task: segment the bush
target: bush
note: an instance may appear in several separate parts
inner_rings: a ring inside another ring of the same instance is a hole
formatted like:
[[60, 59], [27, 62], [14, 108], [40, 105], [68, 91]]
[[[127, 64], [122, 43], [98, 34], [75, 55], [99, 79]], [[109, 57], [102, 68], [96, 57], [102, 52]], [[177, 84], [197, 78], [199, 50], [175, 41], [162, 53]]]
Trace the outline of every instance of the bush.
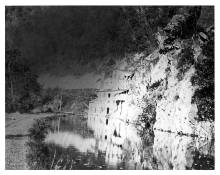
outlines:
[[138, 119], [137, 124], [142, 126], [142, 127], [139, 131], [140, 136], [150, 141], [154, 135], [153, 130], [153, 126], [156, 120], [156, 107], [154, 103], [147, 100], [146, 102], [146, 106], [143, 110], [142, 114], [138, 116]]
[[37, 76], [32, 72], [28, 63], [26, 59], [22, 57], [22, 56], [19, 50], [15, 49], [13, 50], [6, 50], [6, 70], [5, 74], [6, 80], [5, 86], [6, 90], [6, 112], [12, 112], [16, 111], [23, 112], [28, 112], [36, 106], [39, 102], [39, 100], [41, 88], [38, 82], [37, 81]]
[[44, 140], [47, 134], [49, 129], [51, 129], [51, 127], [47, 121], [45, 120], [47, 119], [37, 119], [33, 125], [32, 128], [29, 129], [28, 133], [30, 137], [29, 141], [26, 144], [28, 147], [27, 162], [31, 170], [32, 169], [50, 169], [50, 163], [52, 162], [52, 158], [53, 158], [50, 152], [51, 152], [51, 147], [50, 147], [44, 143]]
[[203, 48], [202, 52], [205, 54], [199, 62], [195, 63], [195, 67], [196, 71], [195, 75], [191, 78], [192, 85], [198, 87], [194, 94], [192, 98], [192, 103], [196, 103], [198, 110], [198, 120], [200, 121], [204, 121], [208, 120], [213, 121], [215, 120], [215, 112], [214, 108], [215, 104], [214, 100], [214, 86], [215, 88], [214, 81], [214, 49], [214, 45], [211, 44], [209, 48]]
[[177, 75], [177, 77], [179, 81], [182, 80], [182, 79], [184, 75], [194, 63], [193, 52], [193, 51], [189, 45], [188, 47], [184, 48], [181, 52], [179, 56], [179, 58], [177, 64], [177, 68], [179, 71]]
[[198, 112], [198, 120], [200, 121], [204, 121], [209, 120], [214, 121], [214, 74], [214, 60], [212, 59], [205, 59], [195, 65], [196, 69], [196, 74], [192, 77], [191, 81], [193, 85], [198, 87], [198, 88], [195, 92], [192, 98], [192, 103], [196, 103], [197, 104]]

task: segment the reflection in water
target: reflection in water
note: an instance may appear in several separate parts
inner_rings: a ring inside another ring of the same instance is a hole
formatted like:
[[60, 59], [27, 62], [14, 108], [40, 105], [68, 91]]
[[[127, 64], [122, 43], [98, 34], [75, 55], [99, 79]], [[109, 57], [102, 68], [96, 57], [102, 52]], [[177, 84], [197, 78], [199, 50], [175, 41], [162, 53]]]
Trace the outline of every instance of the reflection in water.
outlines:
[[[213, 161], [214, 159], [214, 154], [213, 149], [214, 149], [213, 145], [210, 140], [205, 140], [194, 137], [181, 136], [164, 132], [158, 131], [154, 132], [155, 136], [153, 149], [153, 153], [156, 159], [157, 159], [158, 169], [182, 169], [193, 168], [194, 165], [194, 161], [197, 161], [200, 165], [203, 161], [198, 159], [200, 159], [202, 155], [206, 157], [213, 157]], [[207, 169], [209, 166], [207, 161], [207, 166], [202, 168]], [[200, 156], [195, 157], [196, 153], [200, 155]]]
[[[83, 122], [75, 117], [67, 117], [60, 120], [54, 120], [53, 123], [54, 131], [49, 133], [45, 139], [45, 143], [52, 144], [59, 147], [59, 149], [67, 150], [71, 152], [72, 158], [78, 157], [74, 166], [80, 169], [156, 169], [214, 169], [214, 144], [209, 140], [203, 140], [196, 138], [176, 135], [172, 133], [168, 133], [159, 131], [154, 132], [155, 136], [151, 143], [140, 136], [138, 131], [134, 125], [124, 122], [114, 121], [113, 119], [108, 121], [108, 124], [117, 123], [120, 125], [120, 130], [112, 130], [112, 135], [110, 131], [106, 131], [104, 126], [102, 128], [100, 123], [96, 123], [96, 128], [91, 128], [94, 130], [93, 135], [87, 124], [89, 123]], [[71, 127], [72, 125], [79, 126], [85, 131], [79, 131], [79, 128]], [[71, 147], [78, 150], [73, 153], [73, 149], [69, 149]], [[80, 163], [78, 159], [83, 159], [84, 161]], [[90, 158], [92, 154], [94, 158]]]
[[82, 137], [80, 135], [69, 132], [58, 132], [56, 133], [49, 133], [46, 138], [45, 141], [45, 143], [52, 143], [60, 146], [64, 148], [68, 148], [68, 147], [72, 146], [79, 150], [80, 152], [84, 152], [91, 151], [94, 149], [95, 145], [95, 139], [91, 138], [85, 139]]
[[[128, 125], [122, 122], [119, 122], [121, 127], [121, 131], [113, 130], [111, 135], [111, 130], [107, 132], [103, 132], [100, 126], [98, 132], [95, 131], [95, 135], [98, 140], [97, 149], [103, 151], [101, 152], [105, 152], [105, 160], [106, 164], [107, 164], [113, 168], [122, 167], [120, 168], [133, 169], [139, 169], [136, 164], [140, 164], [141, 158], [139, 152], [140, 154], [141, 144], [141, 140], [137, 133], [137, 132], [132, 125]], [[113, 122], [114, 121], [110, 121], [109, 123]]]

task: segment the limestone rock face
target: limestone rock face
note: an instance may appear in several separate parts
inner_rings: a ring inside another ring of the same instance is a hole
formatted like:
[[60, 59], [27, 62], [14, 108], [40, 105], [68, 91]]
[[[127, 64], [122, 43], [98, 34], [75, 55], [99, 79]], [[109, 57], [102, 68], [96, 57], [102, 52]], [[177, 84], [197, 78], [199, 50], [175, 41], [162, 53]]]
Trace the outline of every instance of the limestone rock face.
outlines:
[[[189, 63], [180, 63], [183, 56], [181, 55], [185, 48], [181, 48], [170, 53], [162, 54], [157, 51], [147, 57], [143, 57], [143, 55], [135, 55], [132, 61], [130, 60], [132, 66], [136, 68], [130, 72], [128, 64], [126, 71], [121, 69], [123, 67], [125, 70], [125, 65], [124, 60], [121, 68], [120, 63], [113, 72], [111, 77], [103, 78], [101, 87], [98, 93], [98, 99], [96, 99], [90, 104], [90, 108], [94, 107], [101, 110], [104, 116], [109, 114], [110, 118], [118, 118], [124, 121], [128, 120], [134, 123], [143, 112], [145, 107], [150, 103], [155, 105], [156, 119], [153, 128], [159, 130], [180, 134], [191, 135], [197, 135], [200, 137], [212, 137], [213, 127], [213, 123], [209, 121], [200, 122], [196, 120], [198, 110], [196, 104], [191, 101], [195, 91], [198, 87], [193, 85], [191, 81], [192, 78], [195, 74], [196, 70], [194, 64], [184, 65]], [[197, 59], [197, 55], [202, 54], [197, 52], [202, 50], [192, 46], [193, 52], [194, 54], [192, 59]], [[119, 124], [114, 124], [112, 131], [115, 129], [118, 131]], [[178, 65], [184, 68], [178, 68]], [[107, 112], [107, 108], [109, 108], [109, 112]]]
[[[159, 81], [161, 82], [159, 86], [155, 88], [152, 92], [146, 92], [153, 94], [161, 94], [161, 100], [155, 99], [156, 105], [156, 121], [154, 125], [154, 129], [159, 130], [177, 133], [189, 135], [197, 135], [200, 137], [206, 137], [211, 138], [213, 130], [213, 122], [207, 121], [199, 122], [201, 121], [196, 120], [197, 116], [198, 109], [196, 104], [192, 102], [192, 98], [195, 92], [198, 87], [194, 86], [191, 81], [192, 78], [195, 74], [196, 70], [194, 65], [190, 65], [185, 72], [181, 72], [177, 67], [178, 63], [180, 60], [178, 51], [174, 51], [173, 55], [159, 55], [159, 60], [157, 64], [152, 68], [151, 74], [151, 85]], [[198, 51], [194, 50], [196, 57]], [[177, 78], [181, 74], [181, 79]]]
[[[150, 74], [149, 88], [146, 94], [147, 98], [152, 100], [155, 102], [156, 110], [156, 121], [154, 125], [154, 129], [164, 131], [193, 136], [208, 138], [212, 138], [214, 133], [213, 114], [212, 110], [214, 107], [213, 103], [214, 97], [211, 95], [214, 93], [214, 89], [212, 89], [214, 80], [214, 74], [212, 70], [205, 69], [205, 63], [210, 64], [209, 69], [213, 69], [212, 65], [214, 65], [213, 60], [212, 48], [213, 46], [213, 37], [214, 29], [207, 29], [207, 33], [202, 35], [203, 41], [201, 41], [201, 35], [197, 38], [190, 38], [194, 32], [189, 30], [194, 28], [198, 19], [201, 9], [197, 8], [183, 9], [183, 13], [175, 15], [161, 33], [157, 35], [159, 47], [159, 51], [152, 59], [158, 61], [151, 68]], [[204, 101], [208, 101], [208, 107], [204, 108]], [[204, 69], [204, 73], [202, 73], [202, 65]], [[206, 91], [207, 88], [210, 92]]]

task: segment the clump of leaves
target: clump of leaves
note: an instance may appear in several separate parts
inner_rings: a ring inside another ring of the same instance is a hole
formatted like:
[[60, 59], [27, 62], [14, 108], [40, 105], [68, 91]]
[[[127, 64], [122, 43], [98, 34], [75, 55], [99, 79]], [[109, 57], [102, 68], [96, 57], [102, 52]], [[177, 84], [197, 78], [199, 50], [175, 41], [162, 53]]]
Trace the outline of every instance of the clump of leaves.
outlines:
[[27, 158], [28, 166], [32, 169], [49, 169], [49, 162], [51, 162], [52, 158], [51, 154], [50, 153], [50, 147], [47, 146], [44, 142], [44, 140], [48, 132], [51, 127], [49, 124], [48, 119], [37, 119], [31, 128], [28, 130], [30, 139], [29, 140], [26, 144], [28, 148], [28, 153], [26, 157]]
[[209, 86], [204, 88], [203, 88], [199, 90], [196, 90], [192, 98], [192, 102], [197, 104], [198, 112], [198, 116], [197, 120], [200, 121], [205, 121], [209, 120], [214, 121], [214, 86]]
[[147, 100], [146, 102], [146, 106], [143, 110], [143, 112], [140, 116], [139, 114], [138, 124], [142, 125], [143, 126], [145, 127], [141, 129], [139, 134], [142, 136], [146, 136], [145, 135], [151, 140], [153, 140], [150, 138], [154, 136], [153, 131], [153, 126], [156, 120], [156, 107], [155, 103], [151, 102]]
[[191, 78], [192, 85], [197, 86], [198, 88], [195, 92], [192, 98], [192, 102], [197, 104], [198, 112], [198, 120], [200, 121], [204, 121], [209, 120], [214, 121], [214, 58], [204, 58], [204, 59], [195, 64], [196, 71], [195, 75]]
[[177, 75], [177, 77], [179, 81], [182, 80], [182, 79], [184, 75], [194, 63], [193, 53], [193, 49], [192, 51], [191, 47], [188, 47], [184, 48], [180, 54], [179, 59], [177, 64], [177, 68], [179, 71]]
[[155, 82], [150, 86], [150, 89], [155, 89], [160, 86], [160, 85], [162, 81], [163, 80], [159, 80]]
[[51, 163], [53, 158], [52, 155], [51, 153], [50, 155], [51, 149], [49, 146], [42, 142], [36, 142], [32, 140], [28, 142], [27, 143], [28, 149], [28, 153], [26, 157], [29, 168], [35, 170], [39, 170], [46, 169], [44, 170], [50, 169], [50, 163]]
[[214, 170], [215, 168], [215, 160], [214, 156], [208, 155], [206, 155], [199, 153], [200, 152], [196, 150], [194, 154], [195, 154], [194, 157], [194, 161], [192, 167], [193, 169], [200, 170]]
[[45, 119], [37, 119], [33, 125], [32, 128], [30, 128], [28, 132], [29, 132], [30, 138], [31, 139], [35, 141], [41, 141], [45, 139], [46, 135], [48, 132], [48, 131], [51, 127], [46, 121]]
[[214, 59], [210, 58], [206, 59], [204, 59], [199, 62], [195, 64], [196, 74], [192, 77], [191, 81], [192, 85], [197, 86], [201, 87], [199, 88], [205, 87], [210, 85], [214, 85]]
[[202, 46], [203, 54], [209, 57], [214, 57], [214, 40], [210, 40], [207, 42], [208, 43]]
[[6, 55], [5, 60], [6, 60], [5, 67], [5, 78], [6, 82], [5, 86], [6, 92], [6, 101], [5, 105], [6, 108], [6, 112], [12, 112], [16, 111], [23, 112], [28, 112], [38, 105], [40, 101], [40, 97], [41, 87], [37, 81], [37, 75], [33, 73], [32, 69], [30, 67], [29, 60], [28, 60], [23, 56], [22, 55], [20, 50], [16, 49], [7, 49], [5, 55]]
[[214, 26], [212, 26], [207, 29], [208, 41], [203, 44], [201, 48], [202, 48], [202, 52], [205, 56], [209, 57], [214, 58]]
[[156, 117], [156, 106], [152, 104], [148, 104], [144, 110], [143, 111], [142, 121], [146, 122], [145, 123], [146, 128], [149, 128], [152, 123], [154, 124]]

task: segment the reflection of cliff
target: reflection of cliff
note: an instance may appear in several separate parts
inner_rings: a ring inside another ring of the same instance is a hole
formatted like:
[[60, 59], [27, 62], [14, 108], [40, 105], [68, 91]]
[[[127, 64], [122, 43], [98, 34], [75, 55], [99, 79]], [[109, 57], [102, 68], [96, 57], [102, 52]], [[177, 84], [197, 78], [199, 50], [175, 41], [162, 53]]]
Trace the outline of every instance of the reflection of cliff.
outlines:
[[124, 143], [119, 145], [113, 142], [107, 141], [103, 139], [102, 141], [101, 139], [97, 141], [97, 150], [101, 151], [105, 153], [105, 162], [108, 166], [108, 168], [113, 169], [121, 168], [122, 169], [141, 169], [141, 159], [140, 155], [141, 153], [139, 148], [140, 144], [139, 146], [140, 143], [133, 144], [131, 140], [124, 140]]
[[[153, 153], [157, 161], [158, 169], [185, 169], [189, 168], [189, 169], [193, 168], [194, 165], [196, 161], [197, 162], [197, 166], [201, 165], [205, 163], [207, 167], [203, 167], [204, 169], [208, 167], [209, 167], [208, 163], [211, 163], [209, 162], [202, 162], [205, 160], [200, 159], [202, 154], [206, 156], [204, 157], [212, 157], [212, 160], [214, 160], [213, 156], [214, 156], [213, 148], [214, 146], [209, 139], [201, 139], [184, 136], [179, 136], [177, 135], [164, 132], [156, 131], [155, 134], [154, 144], [153, 149]], [[197, 151], [201, 155], [197, 157], [195, 157]]]

